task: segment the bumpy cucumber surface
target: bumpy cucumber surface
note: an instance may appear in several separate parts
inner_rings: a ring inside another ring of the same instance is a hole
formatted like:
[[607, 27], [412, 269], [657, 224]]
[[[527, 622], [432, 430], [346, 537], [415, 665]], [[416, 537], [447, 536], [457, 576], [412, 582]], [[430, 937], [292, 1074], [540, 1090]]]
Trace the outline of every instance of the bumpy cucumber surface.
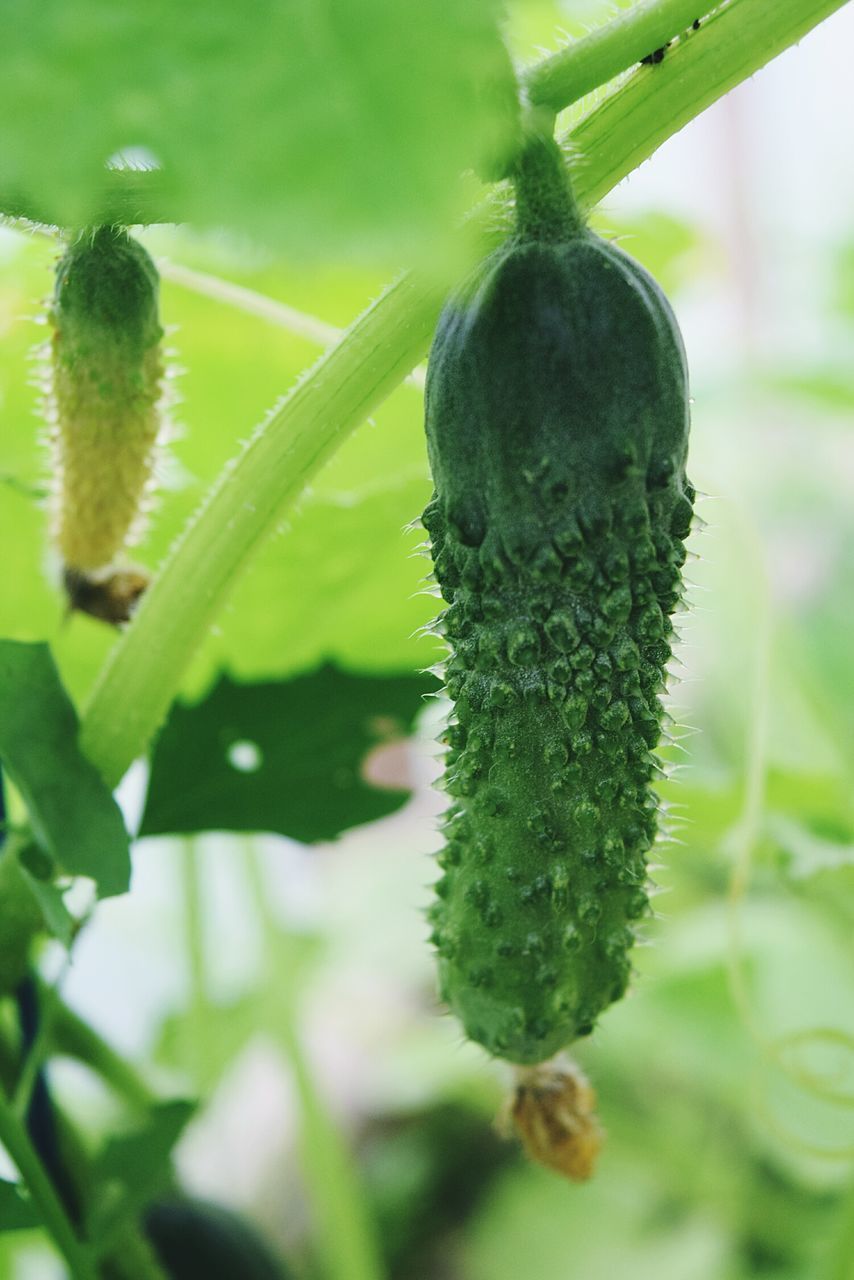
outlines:
[[565, 181], [557, 155], [545, 148], [519, 176], [520, 231], [486, 261], [444, 310], [430, 355], [425, 425], [435, 493], [423, 516], [446, 609], [440, 623], [451, 649], [445, 680], [455, 707], [447, 733], [446, 785], [451, 801], [431, 923], [439, 959], [441, 995], [460, 1018], [468, 1035], [497, 1057], [535, 1065], [591, 1030], [602, 1009], [625, 993], [634, 923], [647, 910], [646, 856], [658, 830], [653, 751], [660, 737], [663, 691], [694, 493], [684, 474], [690, 414], [684, 349], [672, 311], [656, 283], [634, 260], [579, 225], [557, 187]]
[[146, 489], [149, 485], [160, 421], [163, 369], [158, 304], [158, 275], [153, 262], [142, 246], [122, 229], [103, 226], [85, 232], [70, 244], [58, 265], [50, 320], [52, 325], [50, 410], [54, 459], [54, 488], [51, 525], [52, 538], [67, 571], [86, 573], [107, 567], [139, 528]]

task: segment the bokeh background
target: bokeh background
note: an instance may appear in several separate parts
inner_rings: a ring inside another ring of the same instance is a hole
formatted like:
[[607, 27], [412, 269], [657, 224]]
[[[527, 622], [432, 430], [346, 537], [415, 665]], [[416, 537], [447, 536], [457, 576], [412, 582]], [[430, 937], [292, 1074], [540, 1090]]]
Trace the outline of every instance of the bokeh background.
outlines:
[[[303, 1145], [314, 1140], [293, 1056], [306, 1066], [353, 1155], [390, 1280], [563, 1280], [631, 1276], [633, 1280], [841, 1280], [854, 1274], [854, 411], [854, 172], [848, 134], [854, 111], [854, 10], [851, 5], [681, 133], [608, 198], [595, 220], [650, 268], [671, 296], [685, 334], [695, 398], [691, 476], [704, 497], [688, 570], [692, 587], [671, 697], [681, 742], [670, 754], [682, 767], [665, 788], [676, 838], [660, 850], [655, 904], [630, 997], [609, 1012], [578, 1056], [596, 1085], [608, 1138], [595, 1181], [576, 1188], [526, 1164], [493, 1128], [509, 1080], [438, 1011], [425, 921], [440, 800], [433, 791], [440, 706], [428, 702], [415, 740], [379, 751], [368, 764], [371, 778], [414, 791], [402, 811], [322, 846], [263, 836], [139, 841], [131, 896], [102, 904], [67, 962], [58, 950], [45, 955], [46, 973], [62, 972], [67, 1000], [166, 1091], [199, 1090], [206, 1104], [176, 1150], [186, 1187], [246, 1212], [305, 1277], [327, 1212], [305, 1189]], [[419, 387], [405, 384], [342, 449], [247, 574], [188, 677], [186, 695], [200, 698], [223, 666], [244, 681], [288, 677], [331, 658], [354, 672], [408, 671], [436, 660], [427, 640], [412, 638], [431, 606], [415, 593], [425, 568], [405, 527], [429, 496]], [[193, 272], [239, 285], [340, 327], [380, 291], [382, 272], [340, 260], [306, 266], [223, 233], [156, 229], [141, 237], [163, 267], [163, 316], [172, 329], [179, 400], [159, 504], [138, 558], [155, 565], [237, 444], [318, 352], [318, 343], [270, 317], [251, 314]], [[37, 416], [39, 323], [57, 248], [47, 237], [10, 230], [0, 234], [0, 532], [4, 564], [0, 634], [51, 639], [68, 686], [83, 697], [113, 639], [106, 629], [79, 616], [67, 622], [53, 582], [39, 497], [47, 472]], [[514, 6], [508, 30], [514, 54], [524, 61], [599, 15], [596, 4], [528, 2]], [[116, 1104], [82, 1068], [60, 1062], [51, 1076], [58, 1098], [93, 1134], [110, 1132]], [[0, 1234], [0, 1277], [51, 1280], [62, 1272], [37, 1233]], [[138, 815], [144, 779], [137, 769], [122, 788], [129, 816]]]

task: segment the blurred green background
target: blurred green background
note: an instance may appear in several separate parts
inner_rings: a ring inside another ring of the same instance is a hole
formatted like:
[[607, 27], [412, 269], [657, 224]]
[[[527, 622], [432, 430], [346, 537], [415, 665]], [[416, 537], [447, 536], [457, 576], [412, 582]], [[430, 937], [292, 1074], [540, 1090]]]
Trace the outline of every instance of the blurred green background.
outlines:
[[[168, 1088], [199, 1087], [207, 1104], [177, 1149], [185, 1185], [246, 1211], [307, 1278], [319, 1223], [296, 1155], [300, 1113], [290, 1042], [294, 1000], [305, 1054], [356, 1158], [391, 1280], [592, 1280], [613, 1276], [644, 1280], [841, 1280], [854, 1274], [854, 465], [854, 174], [842, 166], [835, 128], [854, 108], [843, 50], [854, 34], [851, 7], [672, 141], [600, 209], [596, 222], [650, 267], [671, 296], [685, 331], [695, 397], [692, 471], [706, 527], [692, 536], [691, 597], [672, 691], [673, 713], [685, 736], [669, 755], [681, 768], [665, 787], [675, 838], [660, 849], [655, 906], [630, 997], [609, 1012], [579, 1056], [598, 1089], [607, 1141], [595, 1181], [575, 1188], [527, 1165], [493, 1130], [508, 1080], [437, 1011], [423, 912], [433, 874], [437, 708], [427, 708], [418, 739], [376, 755], [374, 776], [415, 788], [402, 812], [311, 850], [277, 837], [140, 841], [131, 896], [103, 904], [79, 943], [64, 986], [70, 1002]], [[431, 641], [413, 637], [433, 606], [418, 590], [426, 567], [406, 526], [429, 496], [419, 388], [407, 383], [346, 443], [244, 578], [190, 673], [185, 692], [199, 697], [222, 667], [245, 680], [291, 676], [331, 657], [354, 672], [412, 671], [437, 660]], [[139, 560], [156, 565], [226, 460], [319, 349], [310, 340], [170, 278], [170, 263], [224, 279], [342, 327], [380, 290], [382, 272], [332, 259], [320, 268], [224, 234], [157, 228], [141, 237], [163, 268], [163, 314], [175, 352], [177, 402], [159, 498]], [[0, 635], [50, 639], [69, 688], [82, 698], [114, 638], [101, 624], [64, 615], [44, 534], [45, 452], [37, 409], [39, 325], [58, 249], [48, 237], [8, 230], [0, 236], [0, 539], [5, 563]], [[579, 31], [597, 8], [529, 2], [514, 9], [510, 40], [520, 58], [554, 42], [556, 26]], [[63, 1064], [53, 1075], [58, 1096], [94, 1133], [110, 1131], [114, 1105], [80, 1069]], [[62, 1274], [36, 1233], [0, 1234], [0, 1276], [40, 1280]], [[129, 813], [139, 806], [140, 781], [124, 787]], [[187, 909], [188, 891], [201, 897], [203, 924]]]

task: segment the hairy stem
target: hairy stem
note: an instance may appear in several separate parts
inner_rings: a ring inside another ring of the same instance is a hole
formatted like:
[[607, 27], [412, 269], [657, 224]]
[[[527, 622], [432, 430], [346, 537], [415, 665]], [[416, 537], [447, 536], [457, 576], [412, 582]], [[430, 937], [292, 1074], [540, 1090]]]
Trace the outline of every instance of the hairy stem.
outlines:
[[[144, 752], [165, 717], [189, 661], [255, 550], [349, 433], [383, 401], [427, 351], [442, 301], [435, 288], [408, 274], [391, 285], [293, 389], [258, 430], [240, 457], [228, 467], [164, 564], [132, 624], [112, 652], [83, 714], [81, 746], [109, 783], [115, 785], [133, 760]], [[680, 42], [660, 66], [632, 75], [588, 114], [564, 140], [570, 150], [573, 187], [581, 208], [594, 204], [681, 127], [845, 2], [836, 0], [735, 0], [709, 17], [697, 38]], [[495, 243], [498, 198], [488, 201], [480, 247], [485, 251]]]
[[844, 5], [847, 0], [777, 0], [770, 6], [763, 0], [733, 0], [709, 16], [695, 38], [681, 41], [658, 67], [640, 69], [581, 120], [569, 139], [585, 155], [595, 155], [599, 182], [608, 191], [701, 112], [797, 42], [814, 27]]
[[708, 0], [643, 0], [581, 39], [572, 42], [558, 52], [532, 66], [522, 77], [530, 104], [558, 111], [572, 104], [599, 86], [608, 82], [690, 28], [695, 20], [703, 18], [712, 8]]

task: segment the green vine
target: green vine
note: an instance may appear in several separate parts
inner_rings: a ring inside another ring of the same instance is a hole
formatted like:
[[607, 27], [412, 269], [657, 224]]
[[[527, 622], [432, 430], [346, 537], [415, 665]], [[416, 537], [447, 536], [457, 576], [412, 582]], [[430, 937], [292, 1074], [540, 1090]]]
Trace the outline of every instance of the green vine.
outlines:
[[47, 1230], [67, 1262], [73, 1280], [99, 1280], [90, 1250], [78, 1238], [22, 1122], [4, 1096], [0, 1096], [0, 1142], [16, 1166], [25, 1184]]
[[596, 88], [610, 81], [656, 49], [665, 46], [712, 10], [706, 0], [644, 0], [591, 33], [531, 67], [522, 77], [530, 105], [559, 111], [571, 105]]
[[[384, 400], [426, 353], [442, 300], [436, 286], [408, 274], [392, 284], [270, 414], [239, 457], [228, 466], [164, 564], [132, 624], [112, 652], [85, 708], [81, 732], [82, 747], [110, 784], [116, 784], [132, 761], [143, 753], [165, 717], [187, 665], [256, 549], [347, 435]], [[733, 0], [709, 18], [698, 38], [681, 41], [660, 66], [638, 70], [588, 113], [563, 141], [571, 158], [573, 185], [582, 207], [591, 207], [683, 125], [838, 8], [845, 0], [780, 0], [772, 7], [764, 0]], [[578, 91], [571, 47], [558, 56], [548, 77], [550, 102], [565, 106]], [[619, 18], [596, 34], [597, 66], [611, 68], [622, 45], [626, 19]], [[481, 252], [494, 243], [505, 197], [493, 197], [479, 218]], [[656, 7], [681, 21], [681, 9], [671, 0], [659, 0]]]

